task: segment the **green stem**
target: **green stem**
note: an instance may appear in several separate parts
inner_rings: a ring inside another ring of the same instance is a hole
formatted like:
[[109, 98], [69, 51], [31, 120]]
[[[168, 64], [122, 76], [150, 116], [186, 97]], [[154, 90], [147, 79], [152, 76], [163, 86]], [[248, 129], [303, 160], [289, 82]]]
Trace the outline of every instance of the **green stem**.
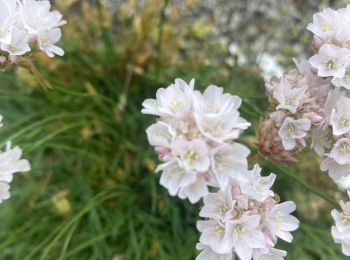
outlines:
[[298, 183], [306, 189], [310, 191], [316, 195], [322, 198], [330, 204], [336, 208], [339, 208], [339, 204], [332, 198], [325, 193], [315, 188], [310, 185], [304, 180], [295, 174], [290, 172], [282, 167], [274, 165], [273, 167], [279, 170], [277, 171], [286, 175], [296, 182]]

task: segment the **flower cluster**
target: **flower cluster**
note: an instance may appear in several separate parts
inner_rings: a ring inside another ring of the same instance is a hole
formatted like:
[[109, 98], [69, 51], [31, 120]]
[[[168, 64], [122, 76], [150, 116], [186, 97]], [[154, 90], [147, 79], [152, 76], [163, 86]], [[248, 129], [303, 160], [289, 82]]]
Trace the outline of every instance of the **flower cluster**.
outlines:
[[[212, 85], [206, 88], [204, 93], [194, 90], [194, 79], [188, 84], [180, 79], [176, 79], [175, 83], [166, 88], [162, 88], [157, 91], [156, 98], [144, 100], [142, 113], [160, 116], [158, 122], [150, 126], [147, 130], [148, 139], [163, 163], [158, 166], [156, 171], [163, 171], [159, 183], [166, 188], [172, 196], [178, 195], [181, 199], [188, 198], [191, 203], [196, 203], [203, 197], [204, 205], [199, 215], [207, 220], [198, 221], [197, 228], [201, 232], [200, 241], [196, 248], [201, 251], [196, 260], [219, 259], [231, 260], [236, 254], [242, 260], [259, 259], [284, 259], [287, 253], [274, 248], [279, 238], [291, 243], [292, 239], [290, 232], [298, 229], [299, 221], [289, 214], [295, 210], [295, 204], [291, 202], [279, 203], [279, 198], [271, 189], [276, 177], [274, 173], [265, 177], [261, 176], [261, 168], [257, 165], [249, 172], [247, 158], [251, 151], [247, 147], [234, 141], [251, 124], [239, 116], [238, 109], [242, 103], [240, 98], [223, 92], [223, 89]], [[209, 186], [214, 192], [209, 193]]]
[[[13, 179], [13, 174], [18, 172], [22, 172], [29, 171], [31, 168], [29, 163], [26, 159], [21, 159], [22, 151], [18, 146], [11, 148], [11, 143], [7, 142], [5, 151], [0, 152], [0, 202], [9, 198], [10, 198], [10, 192], [9, 194], [10, 184]], [[0, 115], [0, 123], [2, 119]]]
[[[329, 176], [336, 181], [343, 177], [350, 176], [350, 99], [340, 87], [348, 88], [350, 65], [350, 38], [346, 41], [346, 31], [350, 22], [346, 15], [350, 13], [350, 6], [336, 11], [327, 9], [320, 13], [314, 15], [314, 21], [306, 27], [315, 34], [314, 43], [317, 49], [317, 53], [307, 61], [297, 64], [297, 69], [286, 74], [280, 79], [273, 79], [265, 85], [270, 101], [271, 112], [267, 121], [271, 123], [263, 122], [260, 128], [260, 151], [262, 155], [276, 160], [293, 162], [297, 153], [305, 147], [308, 139], [310, 139], [311, 146], [318, 155], [326, 157], [321, 166], [321, 171], [328, 171]], [[268, 132], [264, 131], [264, 126], [273, 125], [273, 131]], [[279, 152], [281, 145], [286, 152], [285, 156], [281, 157]], [[279, 137], [270, 135], [277, 132]]]
[[325, 9], [323, 12], [315, 14], [313, 17], [313, 22], [308, 25], [307, 29], [311, 31], [314, 35], [314, 45], [317, 50], [317, 53], [309, 59], [310, 64], [315, 68], [318, 76], [320, 77], [329, 78], [334, 86], [350, 89], [350, 33], [349, 29], [350, 25], [350, 6], [346, 6], [348, 7], [337, 10], [333, 10], [329, 8]]
[[[350, 5], [345, 8], [337, 10], [327, 9], [314, 15], [313, 22], [308, 25], [307, 29], [314, 33], [313, 43], [317, 53], [307, 61], [297, 64], [297, 69], [286, 74], [280, 79], [273, 79], [264, 86], [269, 97], [271, 112], [268, 119], [262, 122], [259, 131], [259, 147], [261, 155], [280, 162], [295, 162], [295, 156], [306, 146], [308, 139], [316, 153], [324, 159], [320, 167], [322, 171], [326, 171], [333, 180], [338, 183], [342, 180], [350, 177], [350, 98], [344, 89], [350, 89]], [[332, 229], [332, 234], [336, 242], [342, 243], [344, 254], [350, 255], [350, 238], [348, 234], [350, 230], [350, 208], [349, 203], [340, 203], [344, 212], [340, 213], [335, 210], [331, 213], [337, 224]], [[285, 152], [281, 154], [282, 147]]]
[[260, 176], [261, 168], [256, 164], [252, 171], [243, 172], [230, 180], [230, 186], [215, 193], [209, 193], [204, 199], [204, 205], [199, 214], [199, 215], [207, 220], [197, 221], [197, 228], [201, 232], [200, 241], [196, 248], [203, 251], [198, 255], [197, 260], [218, 259], [226, 259], [231, 260], [233, 255], [237, 254], [241, 260], [278, 259], [283, 259], [288, 253], [274, 248], [279, 237], [288, 242], [292, 242], [292, 236], [289, 232], [296, 230], [299, 225], [299, 221], [294, 217], [289, 214], [297, 208], [292, 201], [280, 203], [278, 197], [270, 189], [274, 182], [276, 176], [274, 174], [264, 177]]
[[208, 186], [226, 188], [230, 176], [234, 176], [240, 171], [247, 167], [247, 158], [250, 152], [248, 148], [241, 144], [233, 142], [250, 124], [240, 116], [238, 109], [242, 103], [240, 98], [223, 92], [223, 89], [216, 86], [210, 86], [202, 93], [194, 90], [194, 79], [188, 84], [180, 79], [176, 79], [175, 83], [166, 88], [159, 89], [156, 94], [156, 99], [144, 100], [142, 113], [158, 115], [160, 119], [146, 130], [149, 142], [154, 148], [163, 163], [157, 167], [157, 171], [163, 171], [159, 183], [166, 188], [172, 196], [178, 195], [182, 199], [188, 198], [191, 203], [195, 203], [208, 194]]
[[[335, 226], [332, 226], [332, 230], [331, 232], [334, 239], [336, 243], [341, 243], [342, 247], [342, 251], [345, 255], [350, 256], [350, 202], [345, 203], [342, 201], [340, 201], [342, 212], [338, 212], [335, 208], [332, 212], [332, 216], [335, 222]], [[348, 191], [348, 194], [350, 198], [350, 191]]]
[[[260, 150], [263, 155], [272, 157], [278, 161], [294, 161], [294, 155], [306, 146], [306, 141], [308, 138], [318, 134], [318, 129], [323, 125], [327, 115], [324, 106], [327, 100], [331, 86], [329, 82], [318, 77], [312, 72], [311, 68], [307, 62], [297, 63], [297, 69], [293, 70], [286, 74], [280, 79], [274, 78], [270, 82], [265, 84], [266, 91], [269, 97], [271, 110], [273, 111], [269, 116], [268, 122], [274, 126], [274, 131], [265, 132], [261, 131], [259, 137], [270, 140], [274, 140], [274, 143], [265, 142], [264, 140], [260, 140]], [[279, 159], [276, 151], [281, 150], [276, 148], [282, 146], [284, 150], [289, 151], [290, 156], [286, 154], [285, 158]], [[319, 150], [323, 148], [317, 146], [315, 149]]]
[[57, 11], [50, 11], [51, 7], [50, 1], [22, 0], [23, 1], [11, 0], [0, 0], [0, 64], [4, 64], [8, 62], [16, 63], [16, 57], [23, 55], [31, 51], [31, 43], [36, 42], [38, 48], [52, 58], [55, 54], [61, 56], [65, 53], [61, 48], [55, 45], [61, 39], [61, 31], [59, 27], [67, 22], [62, 19], [62, 15]]

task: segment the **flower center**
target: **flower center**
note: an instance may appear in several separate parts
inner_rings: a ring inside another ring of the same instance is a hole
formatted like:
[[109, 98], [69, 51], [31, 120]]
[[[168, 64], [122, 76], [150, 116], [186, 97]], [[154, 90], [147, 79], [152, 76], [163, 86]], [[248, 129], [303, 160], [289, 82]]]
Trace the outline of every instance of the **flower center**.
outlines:
[[207, 99], [205, 102], [205, 111], [208, 112], [218, 112], [220, 109], [219, 105], [217, 103], [212, 101], [213, 100]]
[[291, 106], [292, 105], [295, 103], [295, 98], [293, 97], [287, 97], [285, 100], [285, 105]]
[[228, 210], [228, 208], [226, 204], [221, 204], [219, 210], [219, 212], [223, 214], [227, 212]]
[[221, 236], [224, 232], [224, 228], [219, 225], [216, 225], [214, 228], [214, 234], [217, 236]]
[[333, 26], [332, 25], [330, 22], [326, 22], [322, 24], [321, 28], [323, 32], [325, 32], [331, 30]]
[[237, 239], [241, 233], [245, 231], [245, 227], [243, 225], [239, 224], [238, 224], [234, 227], [233, 232], [234, 238], [235, 238]]
[[216, 167], [218, 171], [223, 171], [227, 169], [231, 166], [232, 158], [229, 156], [228, 155], [216, 154], [214, 157], [216, 163]]
[[341, 127], [347, 127], [349, 124], [349, 120], [343, 117], [341, 117], [338, 122]]
[[190, 165], [192, 164], [193, 160], [197, 159], [198, 157], [198, 155], [195, 151], [191, 150], [187, 152], [185, 156], [187, 161], [188, 161]]
[[171, 104], [172, 108], [176, 109], [181, 107], [183, 104], [183, 102], [182, 101], [177, 99], [173, 99], [171, 102]]
[[349, 68], [347, 69], [346, 70], [344, 78], [346, 81], [350, 81], [350, 69]]
[[43, 36], [42, 38], [41, 36], [41, 43], [44, 48], [48, 47], [52, 44], [51, 43], [48, 37], [47, 36]]
[[329, 69], [335, 69], [336, 67], [336, 61], [333, 57], [333, 59], [329, 59], [326, 63], [326, 67]]
[[344, 153], [344, 154], [349, 152], [349, 148], [347, 144], [346, 143], [342, 143], [340, 146], [340, 148], [339, 148], [342, 153]]
[[340, 216], [343, 221], [343, 222], [348, 223], [350, 223], [350, 215], [346, 214], [345, 212], [341, 212], [340, 215]]
[[297, 130], [297, 127], [295, 125], [291, 124], [290, 123], [287, 127], [287, 130], [290, 135], [295, 131]]

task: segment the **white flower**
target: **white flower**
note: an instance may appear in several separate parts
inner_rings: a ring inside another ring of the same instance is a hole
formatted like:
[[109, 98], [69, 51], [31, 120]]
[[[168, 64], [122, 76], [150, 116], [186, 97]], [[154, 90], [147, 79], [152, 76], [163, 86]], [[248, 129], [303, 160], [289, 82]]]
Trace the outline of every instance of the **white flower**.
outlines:
[[192, 99], [194, 84], [194, 79], [188, 84], [181, 79], [176, 79], [174, 84], [171, 85], [165, 89], [161, 88], [157, 91], [156, 95], [156, 99], [148, 99], [143, 102], [143, 106], [142, 113], [146, 114], [150, 114], [167, 117], [171, 117], [180, 118], [187, 117], [192, 107]]
[[217, 181], [218, 185], [221, 189], [226, 189], [230, 182], [230, 178], [236, 178], [238, 174], [246, 171], [248, 165], [247, 158], [250, 154], [250, 150], [245, 146], [237, 143], [231, 144], [226, 144], [213, 149], [213, 152], [211, 158], [212, 166], [212, 170], [214, 174]]
[[314, 129], [313, 130], [311, 134], [312, 139], [311, 148], [315, 151], [317, 155], [322, 156], [325, 154], [326, 149], [330, 148], [331, 146], [331, 142], [329, 133], [330, 131], [321, 127]]
[[60, 29], [56, 28], [51, 30], [40, 32], [38, 36], [38, 43], [40, 50], [44, 51], [49, 57], [54, 57], [56, 53], [56, 55], [62, 56], [65, 54], [64, 53], [63, 49], [55, 45], [61, 38], [62, 34]]
[[206, 196], [203, 198], [204, 205], [199, 214], [200, 217], [214, 219], [220, 221], [220, 220], [224, 221], [232, 218], [232, 211], [234, 207], [235, 203], [235, 202], [232, 197], [232, 193], [231, 188], [227, 188], [226, 190], [220, 190], [216, 193], [210, 193]]
[[310, 64], [317, 69], [317, 75], [321, 77], [328, 77], [330, 76], [338, 78], [344, 78], [346, 69], [349, 63], [350, 54], [350, 50], [343, 48], [338, 47], [334, 45], [324, 44], [320, 49], [318, 54], [315, 55], [309, 59]]
[[180, 140], [182, 139], [178, 139], [173, 141], [171, 145], [172, 151], [173, 156], [178, 157], [185, 170], [190, 171], [206, 172], [209, 168], [210, 165], [209, 152], [207, 145], [203, 140], [199, 139], [194, 139], [190, 141]]
[[232, 253], [224, 254], [219, 254], [213, 251], [210, 247], [211, 246], [206, 246], [200, 243], [199, 242], [196, 246], [197, 250], [201, 250], [200, 254], [197, 256], [195, 260], [234, 260], [235, 258], [233, 254]]
[[234, 139], [238, 138], [242, 131], [248, 128], [251, 124], [241, 117], [237, 111], [236, 113], [229, 114], [225, 114], [220, 116], [214, 117], [210, 117], [202, 114], [196, 115], [196, 122], [199, 129], [202, 134], [208, 138], [214, 141], [221, 143], [225, 141], [230, 139]]
[[[342, 207], [342, 212], [338, 212], [335, 208], [331, 213], [333, 218], [335, 222], [335, 226], [332, 226], [332, 228], [331, 233], [336, 243], [341, 243], [342, 247], [342, 251], [345, 255], [350, 256], [350, 202], [345, 203], [342, 201], [340, 201], [341, 209]], [[350, 196], [350, 191], [348, 191], [348, 195]]]
[[22, 154], [22, 150], [17, 146], [11, 149], [11, 144], [9, 141], [6, 146], [6, 150], [0, 153], [0, 202], [9, 198], [10, 196], [9, 190], [10, 188], [9, 184], [13, 179], [13, 174], [18, 172], [22, 172], [29, 171], [31, 168], [29, 163], [26, 159], [21, 159]]
[[3, 43], [1, 44], [1, 48], [2, 50], [7, 52], [11, 55], [16, 56], [22, 55], [30, 51], [31, 49], [29, 45], [29, 39], [28, 34], [25, 30], [16, 28], [15, 26], [12, 30], [11, 35], [11, 41], [9, 44]]
[[181, 188], [195, 182], [197, 177], [195, 172], [189, 172], [185, 171], [182, 167], [180, 167], [178, 160], [174, 159], [174, 160], [168, 162], [160, 165], [157, 167], [156, 172], [161, 171], [162, 171], [161, 177], [160, 180], [160, 184], [167, 189], [168, 189], [170, 195], [173, 196], [177, 195], [180, 189]]
[[0, 203], [10, 198], [10, 194], [9, 189], [10, 191], [10, 185], [6, 182], [4, 182], [0, 181]]
[[169, 125], [163, 122], [160, 121], [155, 124], [153, 124], [149, 127], [148, 127], [146, 131], [149, 143], [153, 146], [161, 146], [170, 147], [172, 142], [175, 138], [176, 134], [175, 130]]
[[180, 190], [178, 194], [178, 196], [182, 199], [186, 199], [187, 197], [189, 201], [193, 204], [197, 203], [198, 201], [209, 193], [207, 181], [206, 182], [205, 177], [200, 174], [197, 174], [196, 177], [195, 181], [188, 185], [183, 186]]
[[337, 163], [344, 165], [345, 164], [349, 164], [350, 166], [350, 139], [346, 138], [341, 138], [334, 144], [333, 148], [329, 154], [329, 157], [333, 158]]
[[307, 27], [307, 29], [314, 33], [314, 34], [322, 39], [326, 40], [332, 38], [335, 34], [341, 20], [339, 18], [339, 13], [336, 11], [329, 8], [326, 8], [323, 12], [314, 14], [313, 17], [313, 23], [310, 23]]
[[339, 190], [343, 191], [350, 190], [350, 175], [346, 177], [343, 177], [335, 181], [335, 182], [337, 185]]
[[279, 64], [275, 57], [274, 57], [268, 53], [263, 53], [259, 55], [256, 61], [262, 73], [263, 78], [267, 81], [271, 79], [271, 77], [275, 76], [279, 77], [282, 76], [282, 75], [284, 71], [283, 67]]
[[289, 111], [293, 114], [295, 114], [300, 104], [300, 102], [303, 98], [307, 89], [307, 85], [299, 88], [293, 88], [288, 81], [284, 78], [282, 78], [281, 82], [277, 86], [273, 92], [273, 96], [279, 103], [279, 105], [275, 108], [278, 109], [285, 109]]
[[203, 220], [197, 222], [197, 228], [201, 233], [199, 241], [202, 245], [210, 246], [211, 250], [219, 254], [231, 254], [233, 246], [233, 242], [231, 229], [227, 228], [224, 223], [214, 220]]
[[12, 29], [16, 21], [16, 9], [17, 5], [16, 0], [0, 0], [0, 43], [9, 44], [11, 43], [12, 33], [11, 35]]
[[261, 176], [261, 167], [257, 164], [256, 163], [253, 169], [254, 170], [249, 171], [244, 174], [241, 174], [240, 182], [240, 186], [243, 194], [247, 195], [247, 196], [260, 202], [264, 201], [267, 197], [274, 196], [274, 192], [270, 189], [272, 186], [276, 178], [276, 175], [272, 173], [268, 176]]
[[299, 226], [299, 220], [290, 214], [295, 211], [296, 207], [295, 203], [291, 201], [287, 201], [289, 202], [284, 202], [280, 204], [275, 205], [272, 209], [267, 212], [264, 221], [265, 226], [267, 227], [270, 233], [276, 241], [278, 237], [288, 242], [291, 242], [293, 238], [290, 232], [296, 230]]
[[284, 256], [285, 258], [287, 256], [287, 252], [285, 251], [273, 248], [266, 248], [262, 249], [258, 249], [254, 250], [253, 257], [254, 260], [284, 260]]
[[50, 12], [51, 5], [49, 1], [24, 0], [19, 6], [19, 15], [24, 28], [27, 30], [30, 35], [34, 36], [38, 36], [41, 32], [53, 29], [65, 24], [67, 22], [62, 19], [62, 15], [58, 11]]
[[333, 130], [333, 134], [337, 136], [340, 135], [344, 134], [350, 131], [350, 99], [346, 97], [340, 97], [336, 104], [336, 108], [332, 110], [330, 118], [330, 126], [331, 124]]
[[213, 116], [217, 117], [223, 114], [230, 113], [236, 113], [242, 102], [241, 98], [237, 96], [234, 96], [228, 93], [223, 93], [223, 88], [212, 85], [209, 85], [205, 90], [202, 95], [199, 91], [195, 91], [193, 101], [195, 114], [198, 113], [202, 113], [208, 116]]
[[303, 138], [307, 135], [307, 131], [310, 129], [311, 125], [311, 121], [308, 119], [298, 119], [296, 120], [290, 117], [287, 117], [278, 132], [278, 134], [281, 138], [283, 146], [286, 150], [292, 150], [296, 145], [296, 139], [300, 139]]
[[328, 171], [329, 176], [335, 181], [339, 180], [340, 178], [349, 176], [350, 174], [350, 165], [348, 164], [339, 164], [335, 159], [328, 156], [325, 160], [321, 163], [320, 168], [322, 171]]
[[200, 92], [196, 91], [193, 98], [194, 116], [198, 127], [202, 134], [213, 141], [222, 142], [228, 139], [234, 139], [238, 137], [243, 130], [247, 129], [251, 124], [241, 117], [237, 109], [240, 107], [242, 100], [238, 97], [227, 93], [223, 94], [223, 88], [211, 85], [205, 90], [203, 96]]
[[265, 238], [263, 233], [259, 230], [260, 220], [260, 215], [251, 215], [253, 216], [243, 215], [240, 219], [231, 221], [227, 224], [231, 234], [231, 238], [233, 245], [235, 251], [241, 260], [251, 260], [253, 253], [253, 249], [260, 248], [265, 248]]
[[345, 70], [345, 75], [341, 78], [336, 78], [336, 77], [331, 80], [332, 84], [337, 87], [343, 87], [347, 89], [350, 89], [350, 69], [349, 65], [348, 65]]

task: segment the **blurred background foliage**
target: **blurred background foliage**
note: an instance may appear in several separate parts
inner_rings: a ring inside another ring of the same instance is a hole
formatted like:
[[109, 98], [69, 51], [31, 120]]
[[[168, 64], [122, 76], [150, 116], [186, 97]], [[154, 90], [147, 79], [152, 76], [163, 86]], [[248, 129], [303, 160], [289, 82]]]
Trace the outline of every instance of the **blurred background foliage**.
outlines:
[[[32, 162], [32, 172], [18, 175], [12, 185], [12, 198], [1, 205], [0, 259], [111, 259], [115, 260], [174, 259], [179, 260], [194, 259], [197, 253], [194, 246], [199, 238], [195, 226], [200, 206], [171, 197], [158, 183], [159, 177], [153, 172], [158, 161], [146, 139], [145, 130], [155, 119], [140, 113], [142, 100], [155, 96], [156, 89], [169, 85], [177, 76], [189, 80], [194, 77], [199, 90], [210, 84], [222, 85], [227, 92], [241, 96], [243, 100], [242, 114], [255, 125], [245, 132], [241, 140], [252, 149], [251, 166], [256, 160], [256, 128], [267, 112], [267, 100], [264, 95], [263, 79], [292, 66], [291, 57], [307, 57], [311, 52], [310, 35], [305, 29], [314, 12], [326, 6], [344, 6], [344, 1], [254, 0], [200, 0], [133, 0], [97, 1], [61, 0], [54, 3], [69, 22], [64, 28], [64, 38], [60, 45], [66, 50], [64, 58], [50, 59], [40, 54], [32, 57], [36, 66], [52, 87], [49, 91], [42, 88], [39, 79], [26, 70], [13, 66], [0, 74], [0, 112], [4, 117], [5, 124], [0, 133], [2, 143], [9, 139], [24, 148], [24, 156]], [[342, 259], [339, 246], [334, 244], [330, 235], [330, 211], [342, 195], [328, 177], [320, 173], [317, 159], [311, 151], [304, 151], [296, 165], [281, 166], [259, 159], [266, 172], [272, 171], [279, 175], [274, 188], [283, 200], [295, 200], [298, 206], [296, 215], [303, 222], [291, 245], [282, 243], [278, 246], [289, 251], [288, 259], [308, 260], [317, 259], [327, 260]]]

